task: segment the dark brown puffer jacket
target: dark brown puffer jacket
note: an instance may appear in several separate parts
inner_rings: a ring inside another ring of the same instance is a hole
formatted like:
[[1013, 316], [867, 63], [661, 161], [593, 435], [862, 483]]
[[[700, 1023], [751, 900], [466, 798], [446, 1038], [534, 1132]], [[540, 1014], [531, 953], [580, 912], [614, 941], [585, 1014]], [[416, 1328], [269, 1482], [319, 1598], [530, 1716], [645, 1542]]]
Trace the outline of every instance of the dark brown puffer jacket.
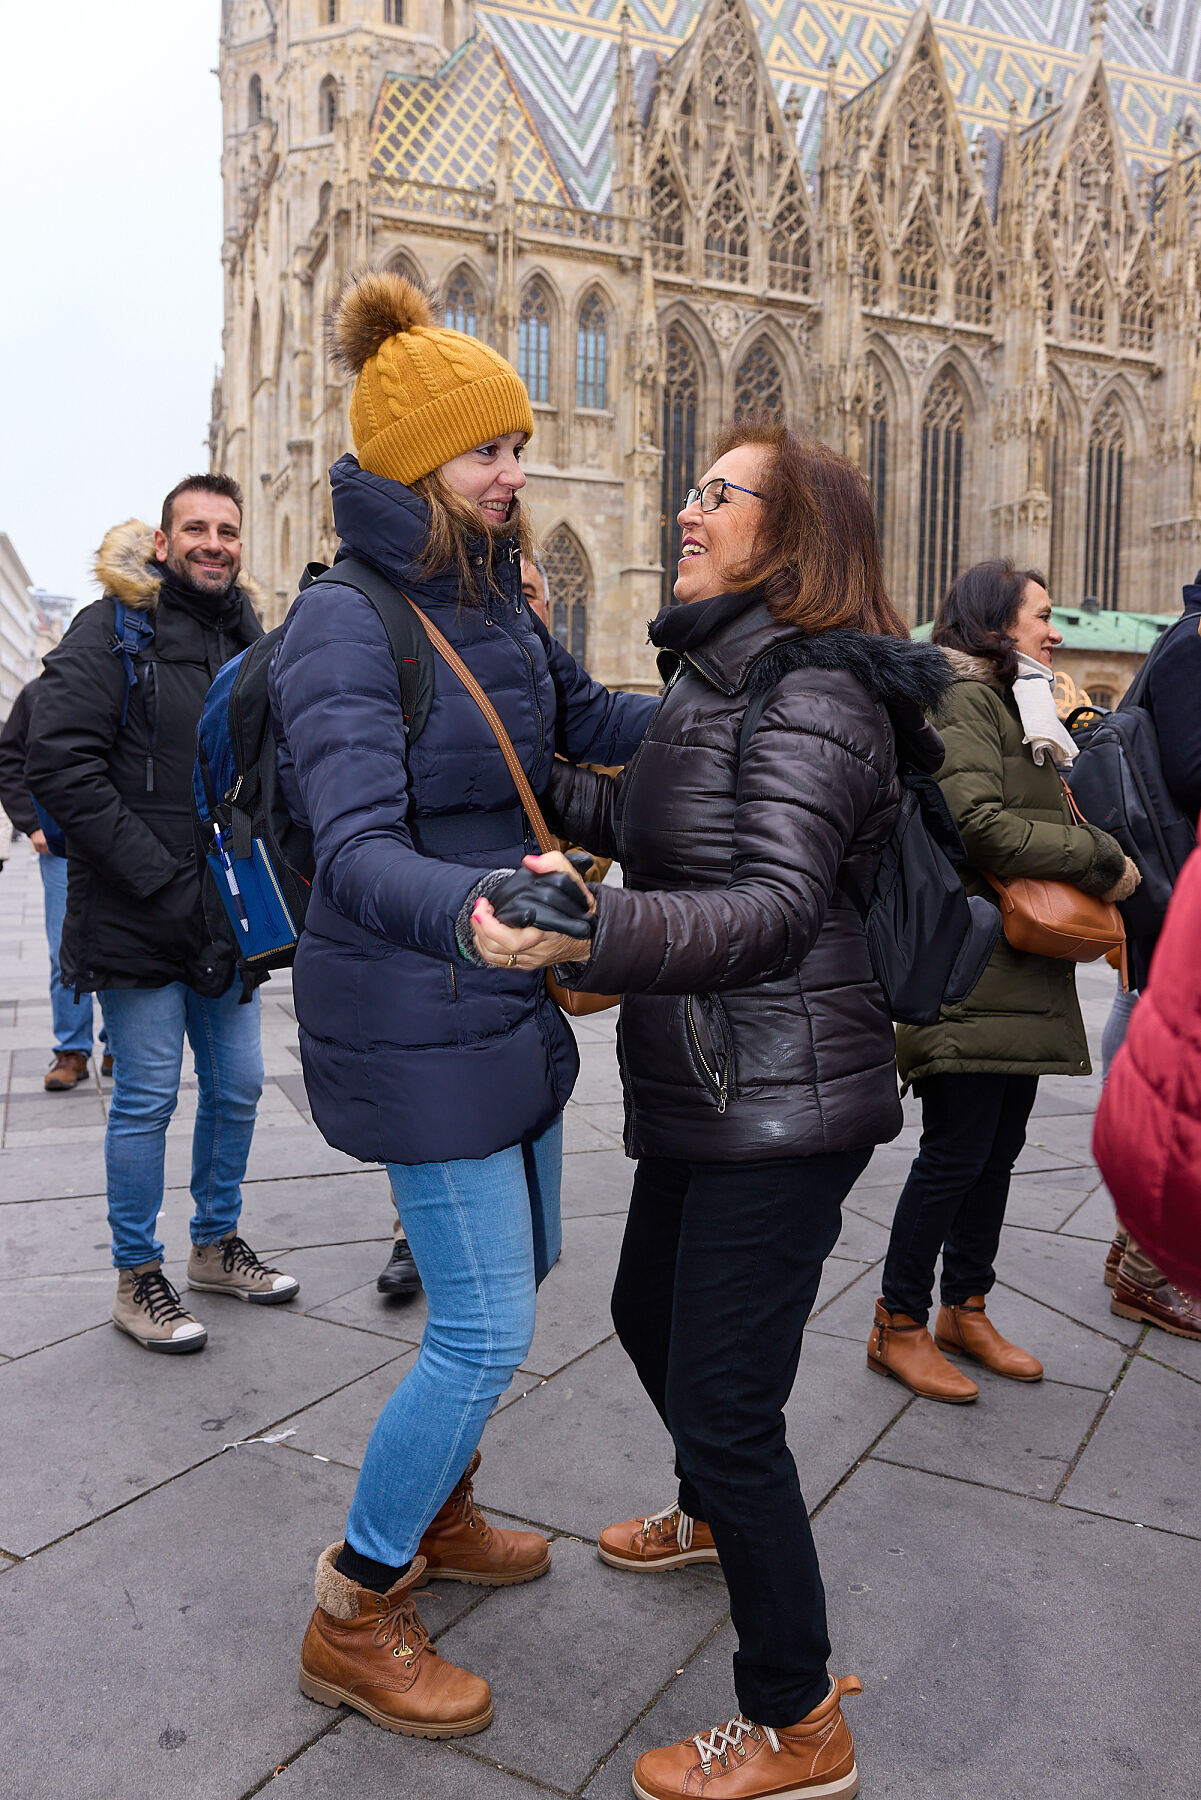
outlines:
[[[893, 1138], [901, 1127], [892, 1021], [870, 966], [862, 920], [851, 893], [866, 894], [898, 806], [897, 739], [914, 765], [931, 772], [942, 761], [941, 741], [923, 717], [950, 684], [947, 664], [932, 647], [839, 629], [809, 639], [779, 622], [758, 599], [700, 643], [658, 659], [668, 690], [625, 775], [612, 779], [556, 764], [548, 800], [563, 832], [622, 863], [626, 887], [597, 889], [598, 917], [590, 961], [559, 970], [577, 988], [624, 994], [618, 1039], [629, 1155], [729, 1161], [787, 1158], [873, 1145]], [[740, 728], [750, 695], [770, 689], [765, 709], [739, 760]]]

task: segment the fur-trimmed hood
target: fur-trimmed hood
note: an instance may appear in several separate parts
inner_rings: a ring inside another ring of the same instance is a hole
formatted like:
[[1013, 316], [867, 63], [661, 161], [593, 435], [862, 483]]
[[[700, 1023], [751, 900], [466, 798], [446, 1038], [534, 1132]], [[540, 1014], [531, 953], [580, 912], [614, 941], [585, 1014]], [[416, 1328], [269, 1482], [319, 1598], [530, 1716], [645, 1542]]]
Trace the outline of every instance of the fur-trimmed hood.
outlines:
[[755, 660], [746, 683], [752, 692], [773, 686], [792, 670], [807, 668], [848, 671], [876, 699], [889, 708], [907, 704], [928, 713], [936, 711], [955, 680], [942, 651], [926, 643], [869, 634], [847, 628], [836, 628], [811, 637], [793, 636], [780, 643]]
[[[132, 610], [153, 611], [157, 604], [162, 583], [162, 567], [154, 559], [154, 527], [134, 517], [111, 528], [105, 535], [95, 560], [94, 573], [105, 594], [111, 594]], [[234, 591], [242, 593], [259, 614], [264, 610], [265, 596], [259, 584], [242, 568]]]
[[1005, 684], [1001, 681], [994, 663], [989, 658], [968, 653], [946, 646], [930, 646], [937, 649], [946, 660], [952, 672], [951, 681], [975, 681], [1001, 692], [1005, 692]]

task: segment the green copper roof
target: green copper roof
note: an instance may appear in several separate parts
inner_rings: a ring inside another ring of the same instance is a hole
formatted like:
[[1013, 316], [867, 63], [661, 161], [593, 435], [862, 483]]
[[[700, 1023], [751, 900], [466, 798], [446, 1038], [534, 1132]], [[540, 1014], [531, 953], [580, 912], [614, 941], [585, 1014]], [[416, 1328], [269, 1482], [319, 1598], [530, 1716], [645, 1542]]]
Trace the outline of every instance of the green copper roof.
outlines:
[[[1160, 634], [1180, 615], [1179, 610], [1168, 613], [1149, 613], [1118, 611], [1103, 611], [1093, 614], [1067, 607], [1053, 607], [1051, 620], [1063, 636], [1065, 649], [1130, 653], [1145, 656]], [[930, 637], [932, 624], [928, 622], [913, 629], [911, 636], [922, 641]]]

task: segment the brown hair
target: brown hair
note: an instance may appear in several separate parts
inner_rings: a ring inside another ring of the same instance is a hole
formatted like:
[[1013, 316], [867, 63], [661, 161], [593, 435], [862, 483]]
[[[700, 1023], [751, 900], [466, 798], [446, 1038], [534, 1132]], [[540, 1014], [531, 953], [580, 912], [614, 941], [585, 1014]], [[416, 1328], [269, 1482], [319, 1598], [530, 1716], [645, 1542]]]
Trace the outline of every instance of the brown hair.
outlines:
[[998, 679], [1005, 684], [1013, 683], [1017, 674], [1016, 647], [1009, 633], [1020, 609], [1026, 588], [1030, 582], [1046, 589], [1046, 576], [1037, 569], [1019, 569], [1011, 559], [997, 558], [975, 564], [955, 579], [938, 607], [931, 636], [933, 643], [989, 660], [994, 665]]
[[174, 502], [185, 493], [196, 491], [205, 492], [232, 500], [237, 508], [240, 522], [243, 515], [243, 497], [241, 488], [234, 478], [223, 473], [213, 472], [187, 476], [168, 493], [163, 502], [160, 525], [164, 535], [170, 536]]
[[767, 417], [736, 420], [722, 429], [714, 445], [713, 460], [744, 444], [762, 447], [767, 453], [767, 466], [760, 483], [764, 515], [749, 562], [734, 580], [738, 589], [762, 585], [774, 614], [812, 636], [840, 626], [878, 635], [908, 638], [908, 628], [888, 598], [883, 579], [873, 498], [866, 480], [854, 463], [817, 440], [801, 438], [785, 424]]
[[[518, 497], [514, 497], [510, 518], [497, 527], [484, 523], [475, 507], [451, 488], [438, 468], [412, 482], [412, 489], [425, 503], [428, 510], [427, 534], [419, 559], [428, 574], [436, 574], [454, 565], [464, 599], [478, 599], [494, 579], [494, 556], [497, 543], [515, 542], [521, 555], [532, 560], [535, 552], [533, 529]], [[485, 562], [482, 572], [472, 561], [472, 546], [483, 539]]]

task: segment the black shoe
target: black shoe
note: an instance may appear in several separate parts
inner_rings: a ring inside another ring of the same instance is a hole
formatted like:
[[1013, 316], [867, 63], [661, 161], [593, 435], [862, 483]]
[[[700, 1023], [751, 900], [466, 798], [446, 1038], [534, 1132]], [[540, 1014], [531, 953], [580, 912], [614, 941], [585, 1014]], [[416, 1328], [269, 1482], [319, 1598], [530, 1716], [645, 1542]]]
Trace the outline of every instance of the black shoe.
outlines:
[[387, 1296], [397, 1298], [409, 1298], [421, 1289], [421, 1280], [407, 1240], [402, 1238], [395, 1241], [390, 1259], [377, 1281], [377, 1291]]

